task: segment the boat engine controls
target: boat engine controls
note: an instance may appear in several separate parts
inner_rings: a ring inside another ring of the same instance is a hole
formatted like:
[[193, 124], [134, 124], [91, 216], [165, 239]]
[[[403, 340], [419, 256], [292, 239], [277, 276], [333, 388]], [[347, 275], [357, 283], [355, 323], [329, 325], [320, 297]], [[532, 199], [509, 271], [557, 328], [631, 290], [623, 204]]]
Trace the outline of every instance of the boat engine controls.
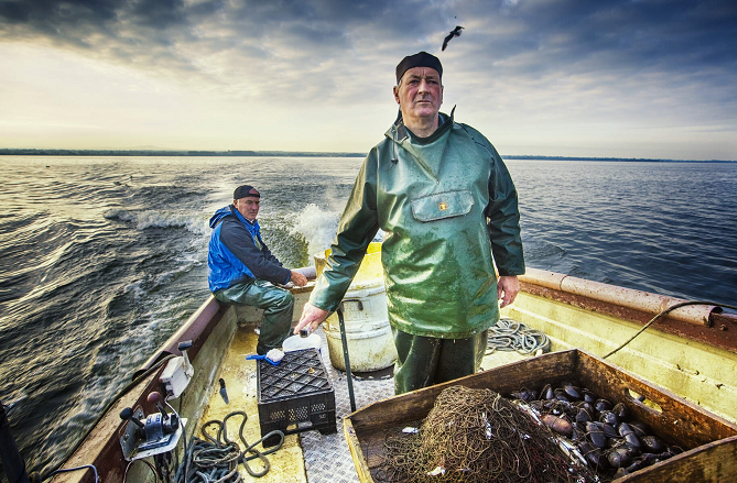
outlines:
[[189, 383], [194, 373], [194, 369], [188, 358], [187, 350], [192, 347], [192, 340], [179, 343], [178, 348], [182, 353], [182, 355], [174, 358], [167, 364], [159, 379], [165, 394], [165, 400], [178, 398], [182, 393]]
[[124, 427], [120, 441], [124, 456], [127, 461], [132, 461], [172, 451], [176, 446], [183, 433], [182, 428], [187, 421], [186, 417], [181, 419], [174, 412], [168, 414], [162, 402], [163, 400], [161, 394], [157, 392], [151, 392], [146, 400], [158, 408], [158, 412], [153, 413], [144, 418], [143, 408], [138, 407], [135, 411], [131, 408], [126, 408], [121, 411], [120, 418], [128, 422]]

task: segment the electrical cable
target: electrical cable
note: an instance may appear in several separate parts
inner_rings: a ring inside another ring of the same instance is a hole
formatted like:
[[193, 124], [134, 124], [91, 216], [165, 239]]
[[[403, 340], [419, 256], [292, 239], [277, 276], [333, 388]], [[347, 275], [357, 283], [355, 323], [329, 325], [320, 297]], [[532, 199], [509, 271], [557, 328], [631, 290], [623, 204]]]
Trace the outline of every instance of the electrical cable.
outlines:
[[656, 321], [665, 315], [678, 308], [694, 305], [705, 305], [714, 306], [737, 310], [737, 307], [725, 304], [718, 304], [713, 302], [703, 301], [688, 301], [675, 304], [659, 313], [648, 322], [636, 333], [629, 339], [623, 343], [618, 347], [602, 357], [603, 360], [614, 354], [626, 346], [647, 329]]
[[[184, 455], [187, 455], [188, 452], [187, 447], [187, 437], [185, 427], [182, 419], [176, 410], [170, 405], [168, 401], [165, 401], [165, 405], [176, 415], [178, 422], [182, 430], [182, 435]], [[187, 479], [187, 466], [185, 463], [184, 468], [184, 476], [185, 482]], [[180, 403], [181, 406], [181, 400]]]
[[135, 463], [139, 461], [144, 463], [148, 465], [152, 472], [154, 476], [154, 483], [158, 483], [159, 479], [156, 470], [151, 462], [143, 459], [139, 459], [137, 460], [133, 460], [129, 462], [126, 466], [123, 479], [123, 483], [127, 483], [127, 478], [130, 467]]
[[98, 483], [99, 481], [98, 473], [96, 468], [94, 465], [88, 464], [89, 465], [84, 465], [77, 467], [65, 469], [58, 469], [50, 473], [47, 477], [43, 478], [43, 480], [49, 479], [53, 476], [58, 473], [62, 473], [75, 471], [85, 469], [92, 469], [94, 474], [94, 478], [95, 483]]

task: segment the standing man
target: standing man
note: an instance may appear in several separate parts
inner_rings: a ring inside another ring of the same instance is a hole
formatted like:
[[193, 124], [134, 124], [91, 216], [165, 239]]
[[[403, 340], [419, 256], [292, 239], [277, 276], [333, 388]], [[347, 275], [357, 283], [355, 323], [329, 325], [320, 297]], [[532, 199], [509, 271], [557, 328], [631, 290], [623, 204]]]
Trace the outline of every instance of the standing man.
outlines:
[[382, 253], [389, 317], [398, 354], [395, 376], [395, 392], [399, 394], [477, 372], [486, 349], [488, 329], [499, 320], [499, 298], [503, 307], [512, 303], [519, 291], [518, 275], [525, 272], [520, 230], [517, 192], [507, 169], [494, 147], [482, 134], [467, 125], [454, 122], [453, 116], [438, 112], [443, 101], [442, 66], [436, 56], [421, 52], [404, 58], [396, 68], [397, 85], [392, 90], [401, 110], [396, 121], [385, 134], [386, 139], [373, 148], [362, 165], [342, 216], [325, 271], [319, 279], [295, 331], [307, 326], [313, 330], [338, 306], [358, 269], [368, 245], [380, 228], [385, 232]]
[[208, 278], [209, 288], [217, 300], [224, 303], [249, 305], [264, 309], [257, 349], [259, 355], [265, 354], [271, 349], [281, 347], [283, 340], [290, 335], [294, 304], [293, 296], [288, 290], [276, 286], [291, 283], [302, 287], [308, 282], [302, 273], [284, 268], [262, 240], [257, 216], [260, 208], [260, 194], [253, 186], [245, 185], [235, 189], [233, 204], [218, 210], [210, 220], [210, 226], [213, 230], [209, 243], [208, 262], [209, 273]]

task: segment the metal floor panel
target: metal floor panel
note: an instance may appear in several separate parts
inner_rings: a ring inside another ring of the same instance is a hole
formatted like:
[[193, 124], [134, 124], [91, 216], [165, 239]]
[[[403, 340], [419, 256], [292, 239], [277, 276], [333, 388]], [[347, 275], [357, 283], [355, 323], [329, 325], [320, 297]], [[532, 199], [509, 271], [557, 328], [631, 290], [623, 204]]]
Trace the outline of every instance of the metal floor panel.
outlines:
[[[336, 417], [338, 425], [338, 432], [334, 434], [324, 435], [317, 431], [308, 431], [300, 434], [300, 440], [303, 451], [308, 483], [350, 483], [359, 482], [355, 467], [342, 430], [342, 419], [350, 413], [350, 403], [349, 399], [346, 374], [334, 368], [330, 361], [325, 335], [321, 328], [315, 332], [321, 336], [323, 343], [321, 351], [322, 357], [328, 372], [328, 377], [334, 387], [336, 403]], [[393, 379], [389, 377], [382, 379], [360, 379], [353, 377], [353, 385], [356, 405], [357, 409], [379, 400], [394, 396], [394, 386]]]

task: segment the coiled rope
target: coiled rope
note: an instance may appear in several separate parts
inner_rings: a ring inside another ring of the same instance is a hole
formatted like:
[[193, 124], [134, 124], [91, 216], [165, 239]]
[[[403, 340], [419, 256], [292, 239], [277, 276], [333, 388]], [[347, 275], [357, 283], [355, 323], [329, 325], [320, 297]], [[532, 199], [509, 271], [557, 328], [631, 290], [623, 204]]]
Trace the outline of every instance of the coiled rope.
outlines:
[[[266, 456], [280, 449], [284, 440], [284, 432], [277, 430], [272, 431], [250, 446], [242, 435], [247, 419], [247, 414], [241, 410], [227, 414], [223, 420], [212, 420], [205, 423], [202, 427], [201, 432], [205, 440], [194, 437], [183, 462], [178, 471], [176, 477], [176, 483], [237, 483], [243, 481], [237, 468], [240, 463], [250, 475], [257, 478], [266, 475], [270, 468], [270, 464]], [[240, 415], [243, 419], [239, 429], [239, 438], [243, 448], [236, 442], [228, 438], [226, 425], [229, 418]], [[279, 436], [279, 441], [275, 446], [262, 452], [254, 447], [273, 436]], [[263, 463], [260, 471], [252, 469], [248, 462], [257, 458]], [[209, 426], [217, 426], [217, 434], [214, 438], [208, 431]]]
[[546, 334], [541, 331], [527, 327], [525, 324], [509, 319], [500, 319], [495, 326], [490, 328], [488, 332], [488, 338], [486, 354], [491, 354], [497, 351], [516, 351], [522, 354], [528, 354], [533, 353], [539, 350], [546, 352], [550, 349], [550, 342]]

